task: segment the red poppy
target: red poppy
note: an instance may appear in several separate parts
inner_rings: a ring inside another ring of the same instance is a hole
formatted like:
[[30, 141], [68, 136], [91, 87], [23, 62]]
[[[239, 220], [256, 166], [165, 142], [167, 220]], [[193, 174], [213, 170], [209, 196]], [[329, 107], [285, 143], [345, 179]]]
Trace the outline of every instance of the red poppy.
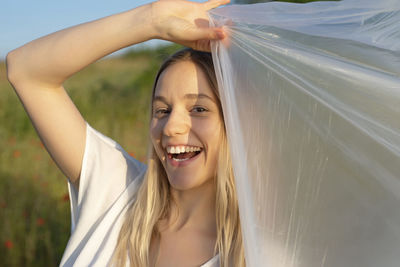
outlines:
[[6, 240], [4, 244], [7, 249], [11, 249], [13, 246], [13, 245], [12, 241], [8, 240], [7, 241]]
[[62, 201], [64, 202], [68, 202], [69, 200], [69, 195], [70, 194], [66, 193], [62, 196]]
[[21, 152], [19, 150], [15, 150], [13, 153], [13, 157], [16, 158], [20, 157], [21, 156]]
[[43, 218], [38, 218], [37, 221], [36, 220], [38, 226], [40, 226], [44, 225], [45, 221]]
[[129, 152], [129, 155], [132, 157], [134, 157], [134, 153], [133, 152]]

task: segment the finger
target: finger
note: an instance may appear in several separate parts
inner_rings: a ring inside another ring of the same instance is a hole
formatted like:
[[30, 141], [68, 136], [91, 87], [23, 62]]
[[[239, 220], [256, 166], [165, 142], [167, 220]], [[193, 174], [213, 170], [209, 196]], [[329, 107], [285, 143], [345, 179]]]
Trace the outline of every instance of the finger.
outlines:
[[231, 1], [229, 0], [210, 0], [204, 3], [204, 5], [206, 10], [208, 10], [218, 7], [222, 5], [228, 4]]
[[226, 37], [222, 40], [221, 41], [220, 43], [225, 47], [227, 48], [231, 47], [232, 39], [230, 35], [230, 32], [228, 31], [226, 32], [225, 33]]
[[198, 41], [194, 44], [194, 45], [193, 49], [206, 52], [211, 52], [210, 40], [200, 40]]
[[219, 28], [205, 28], [203, 29], [198, 29], [194, 30], [188, 34], [191, 38], [193, 40], [220, 40], [225, 38], [225, 34], [223, 30]]

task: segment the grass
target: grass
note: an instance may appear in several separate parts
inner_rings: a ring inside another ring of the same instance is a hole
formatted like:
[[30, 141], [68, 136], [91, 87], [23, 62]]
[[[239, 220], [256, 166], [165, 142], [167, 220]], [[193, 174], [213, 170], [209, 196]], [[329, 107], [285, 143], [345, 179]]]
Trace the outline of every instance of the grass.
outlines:
[[[66, 179], [53, 162], [38, 138], [20, 102], [6, 78], [5, 62], [0, 62], [0, 69], [0, 256], [0, 266], [58, 266], [69, 237], [70, 229], [70, 211]], [[152, 85], [158, 67], [165, 57], [181, 47], [175, 45], [152, 49], [145, 49], [132, 51], [120, 57], [104, 59], [93, 64], [74, 76], [64, 84], [68, 92], [86, 120], [96, 129], [120, 143], [126, 150], [140, 160], [144, 162], [148, 141], [149, 105]]]

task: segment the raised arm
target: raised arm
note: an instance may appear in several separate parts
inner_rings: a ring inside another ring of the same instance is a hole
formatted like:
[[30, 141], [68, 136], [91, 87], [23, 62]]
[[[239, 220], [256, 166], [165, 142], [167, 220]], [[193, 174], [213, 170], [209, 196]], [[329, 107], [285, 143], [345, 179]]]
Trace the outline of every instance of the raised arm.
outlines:
[[62, 85], [67, 78], [91, 63], [119, 49], [151, 39], [157, 38], [172, 41], [201, 50], [209, 50], [209, 39], [223, 39], [223, 34], [221, 30], [208, 28], [206, 11], [210, 9], [229, 2], [229, 0], [213, 0], [203, 3], [194, 3], [180, 0], [176, 1], [169, 0], [152, 3], [118, 14], [63, 30], [38, 39], [10, 52], [7, 56], [7, 73], [9, 81], [13, 86], [40, 137], [50, 154], [62, 171], [77, 188], [78, 184], [85, 145], [85, 121], [67, 94]]

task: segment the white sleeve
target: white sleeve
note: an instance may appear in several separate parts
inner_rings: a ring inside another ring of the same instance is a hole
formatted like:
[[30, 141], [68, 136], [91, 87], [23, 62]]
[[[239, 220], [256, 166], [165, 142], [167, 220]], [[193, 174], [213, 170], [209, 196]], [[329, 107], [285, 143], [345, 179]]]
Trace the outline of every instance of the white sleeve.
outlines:
[[72, 184], [68, 184], [70, 196], [71, 210], [71, 235], [60, 264], [61, 267], [78, 266], [105, 266], [111, 259], [126, 212], [134, 199], [146, 170], [146, 166], [133, 158], [114, 141], [98, 132], [87, 124], [85, 149], [79, 183], [79, 190], [75, 190]]
[[[71, 234], [73, 234], [77, 223], [82, 220], [89, 230], [106, 212], [117, 200], [122, 193], [127, 189], [129, 184], [136, 180], [141, 179], [146, 169], [146, 165], [134, 159], [116, 142], [100, 133], [87, 124], [85, 150], [83, 159], [78, 192], [72, 184], [68, 183], [71, 207]], [[138, 185], [133, 188], [137, 189]]]

